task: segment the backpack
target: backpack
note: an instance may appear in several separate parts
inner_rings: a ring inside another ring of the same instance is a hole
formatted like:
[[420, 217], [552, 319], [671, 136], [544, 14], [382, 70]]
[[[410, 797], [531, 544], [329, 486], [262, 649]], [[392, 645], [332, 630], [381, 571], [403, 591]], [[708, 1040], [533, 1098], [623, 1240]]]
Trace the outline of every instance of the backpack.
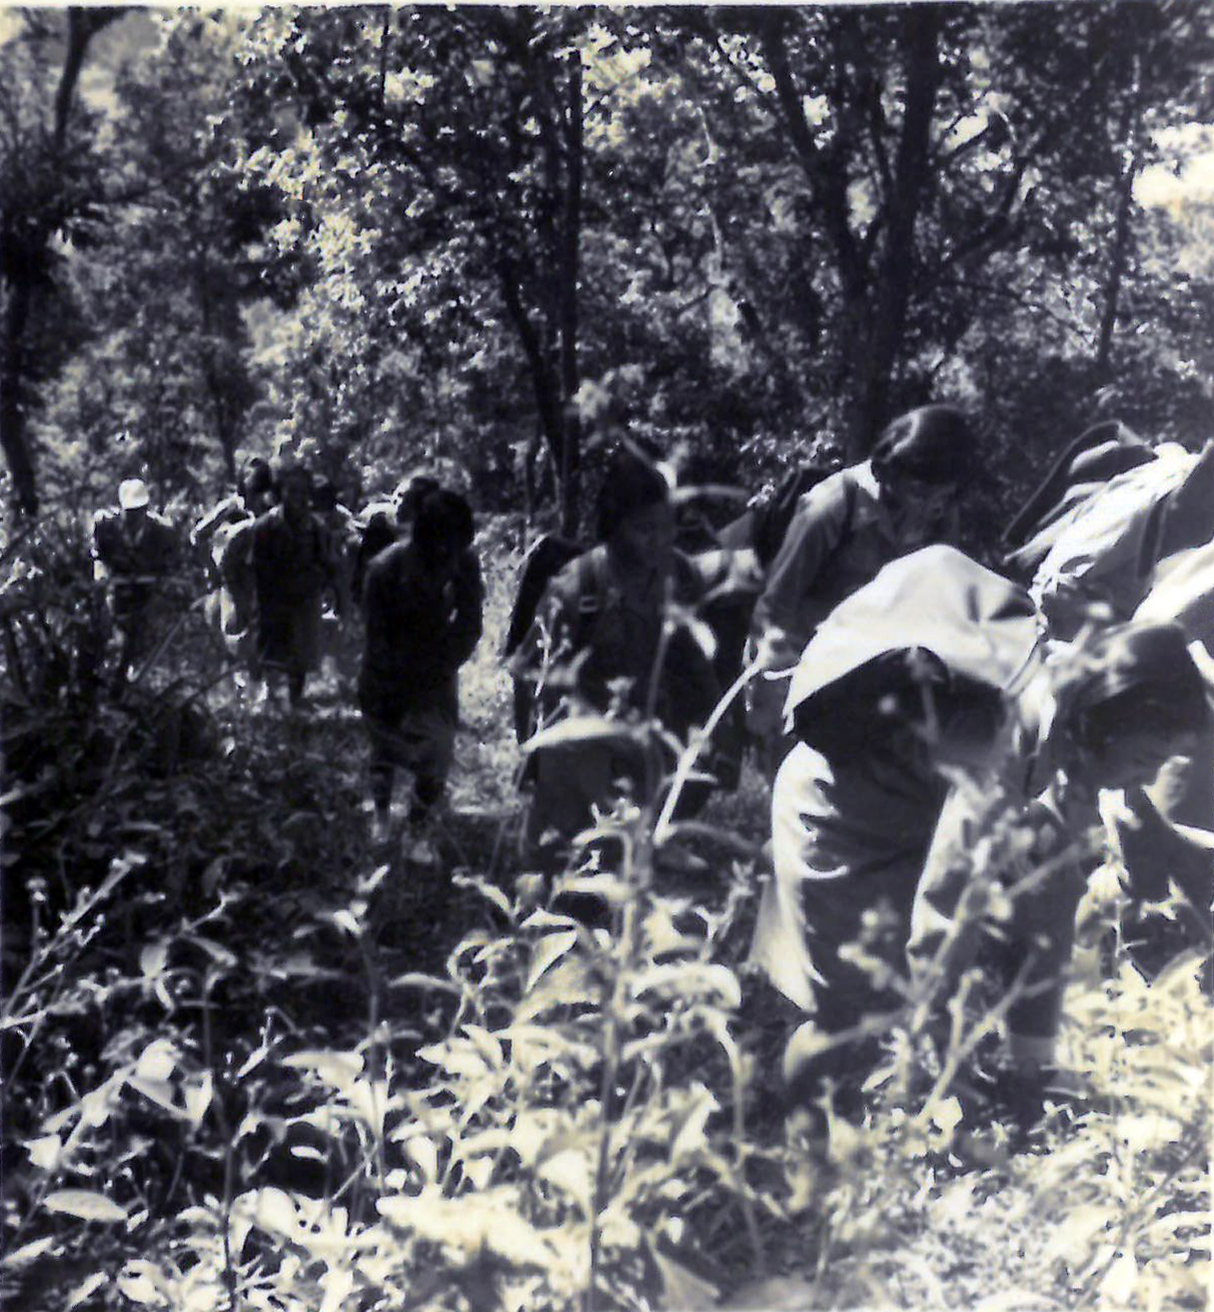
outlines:
[[722, 546], [731, 548], [752, 547], [762, 568], [767, 569], [780, 550], [801, 497], [839, 469], [837, 463], [802, 465], [788, 472], [775, 489], [754, 499], [744, 514], [720, 531], [718, 539]]

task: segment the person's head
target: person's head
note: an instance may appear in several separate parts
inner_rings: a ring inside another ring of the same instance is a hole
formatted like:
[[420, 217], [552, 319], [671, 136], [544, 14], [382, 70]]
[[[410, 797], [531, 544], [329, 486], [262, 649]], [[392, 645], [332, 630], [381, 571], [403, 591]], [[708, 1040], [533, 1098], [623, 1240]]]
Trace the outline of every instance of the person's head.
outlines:
[[1071, 664], [1054, 687], [1057, 709], [1053, 733], [1059, 760], [1071, 781], [1091, 789], [1139, 787], [1150, 782], [1169, 758], [1191, 752], [1198, 734], [1209, 729], [1211, 715], [1205, 681], [1189, 653], [1184, 632], [1175, 624], [1127, 624], [1112, 628], [1077, 651]]
[[311, 495], [312, 508], [321, 514], [327, 515], [336, 510], [338, 503], [337, 491], [332, 481], [327, 478], [318, 478], [313, 485]]
[[245, 504], [256, 514], [268, 506], [273, 494], [274, 477], [269, 462], [260, 456], [252, 456], [245, 461], [238, 479], [238, 491]]
[[474, 523], [471, 509], [467, 501], [460, 495], [441, 488], [434, 488], [421, 494], [414, 519], [412, 541], [426, 567], [436, 573], [450, 573], [462, 554], [470, 547], [474, 536]]
[[619, 448], [612, 456], [608, 464], [598, 503], [598, 539], [608, 544], [628, 562], [662, 565], [668, 557], [673, 544], [675, 521], [670, 484], [661, 469], [645, 456], [629, 448]]
[[281, 456], [274, 466], [274, 483], [279, 499], [287, 513], [293, 517], [300, 517], [307, 512], [311, 504], [312, 488], [312, 477], [307, 467], [291, 456]]
[[150, 499], [149, 489], [143, 479], [131, 478], [122, 481], [119, 487], [118, 496], [119, 506], [125, 519], [129, 522], [139, 522], [147, 516]]
[[434, 476], [425, 472], [416, 472], [403, 479], [397, 486], [392, 497], [396, 505], [396, 520], [399, 525], [406, 526], [414, 522], [421, 502], [426, 495], [440, 489], [440, 483]]
[[890, 423], [877, 440], [871, 456], [871, 468], [904, 539], [910, 547], [929, 540], [938, 531], [973, 465], [975, 453], [974, 437], [963, 412], [949, 405], [928, 405], [911, 411]]

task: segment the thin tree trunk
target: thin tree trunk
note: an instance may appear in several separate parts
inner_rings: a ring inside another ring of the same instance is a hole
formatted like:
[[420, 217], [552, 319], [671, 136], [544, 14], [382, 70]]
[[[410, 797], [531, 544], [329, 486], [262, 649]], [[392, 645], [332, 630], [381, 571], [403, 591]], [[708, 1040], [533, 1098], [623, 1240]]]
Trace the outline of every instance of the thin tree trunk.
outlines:
[[1121, 137], [1124, 143], [1124, 160], [1118, 184], [1117, 205], [1113, 246], [1107, 280], [1105, 285], [1094, 370], [1098, 387], [1107, 384], [1110, 375], [1112, 342], [1119, 309], [1120, 290], [1129, 256], [1133, 188], [1140, 162], [1140, 155], [1135, 145], [1139, 115], [1140, 65], [1135, 57], [1134, 87], [1121, 124]]
[[[26, 429], [25, 364], [25, 338], [34, 304], [34, 286], [24, 273], [11, 283], [3, 323], [3, 339], [0, 343], [0, 448], [4, 452], [13, 486], [13, 498], [17, 511], [32, 518], [39, 510], [36, 471]], [[89, 43], [94, 35], [125, 12], [120, 8], [86, 9], [74, 6], [67, 11], [67, 44], [55, 98], [55, 112], [50, 164], [56, 170], [67, 143], [67, 133], [75, 92]], [[30, 265], [45, 249], [55, 230], [41, 217], [25, 259]]]
[[566, 122], [566, 162], [560, 293], [561, 297], [561, 376], [564, 418], [561, 470], [561, 528], [566, 537], [575, 535], [579, 488], [581, 425], [575, 402], [580, 385], [578, 358], [578, 292], [583, 166], [583, 116], [581, 55], [575, 50], [569, 54], [569, 86]]
[[901, 349], [915, 273], [914, 236], [930, 171], [931, 126], [941, 75], [938, 46], [940, 18], [935, 7], [914, 7], [906, 13], [903, 43], [907, 93], [894, 170], [893, 190], [889, 198], [886, 239], [874, 286], [870, 342], [861, 362], [855, 412], [849, 437], [853, 456], [861, 459], [869, 450], [887, 419], [891, 378]]

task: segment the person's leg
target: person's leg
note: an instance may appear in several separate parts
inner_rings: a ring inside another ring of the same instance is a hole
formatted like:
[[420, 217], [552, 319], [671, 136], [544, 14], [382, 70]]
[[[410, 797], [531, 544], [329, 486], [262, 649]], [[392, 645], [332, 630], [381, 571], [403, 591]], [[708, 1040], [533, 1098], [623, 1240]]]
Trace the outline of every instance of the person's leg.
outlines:
[[566, 841], [590, 823], [592, 804], [605, 802], [611, 792], [613, 753], [609, 745], [587, 742], [542, 748], [535, 755], [535, 787], [526, 822], [525, 839], [530, 849], [537, 849], [545, 832], [554, 831]]
[[401, 757], [401, 718], [398, 701], [389, 690], [364, 682], [359, 689], [358, 699], [369, 741], [369, 790], [373, 806], [375, 832], [377, 837], [386, 837], [390, 824], [391, 801], [395, 768]]

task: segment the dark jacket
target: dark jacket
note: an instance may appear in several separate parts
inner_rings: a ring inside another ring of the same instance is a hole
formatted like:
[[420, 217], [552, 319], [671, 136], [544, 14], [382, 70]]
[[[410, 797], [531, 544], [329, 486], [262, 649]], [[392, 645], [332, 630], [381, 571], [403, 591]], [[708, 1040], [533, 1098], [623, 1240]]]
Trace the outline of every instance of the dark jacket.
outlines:
[[259, 608], [262, 614], [289, 611], [301, 605], [318, 602], [326, 587], [334, 581], [333, 547], [328, 532], [318, 518], [309, 512], [299, 524], [287, 519], [284, 507], [279, 504], [257, 519], [253, 530], [252, 559]]
[[[612, 698], [611, 684], [617, 680], [630, 680], [628, 704], [637, 711], [645, 708], [664, 621], [665, 581], [657, 572], [645, 583], [625, 576], [607, 545], [599, 546], [568, 564], [552, 582], [543, 608], [543, 625], [552, 636], [552, 650], [561, 663], [576, 669], [576, 688], [583, 699], [602, 712], [608, 709]], [[719, 684], [710, 660], [682, 625], [673, 634], [662, 666], [655, 709], [664, 726], [680, 734], [706, 721], [719, 697]], [[686, 557], [677, 551], [673, 552], [671, 601], [691, 613], [700, 602], [700, 578]], [[534, 653], [535, 643], [523, 645]]]
[[366, 636], [360, 683], [362, 697], [388, 695], [400, 710], [439, 701], [455, 715], [455, 679], [460, 666], [470, 658], [482, 634], [483, 586], [478, 559], [471, 548], [463, 553], [452, 576], [440, 581], [428, 570], [412, 543], [400, 542], [380, 552], [368, 567], [363, 596]]

